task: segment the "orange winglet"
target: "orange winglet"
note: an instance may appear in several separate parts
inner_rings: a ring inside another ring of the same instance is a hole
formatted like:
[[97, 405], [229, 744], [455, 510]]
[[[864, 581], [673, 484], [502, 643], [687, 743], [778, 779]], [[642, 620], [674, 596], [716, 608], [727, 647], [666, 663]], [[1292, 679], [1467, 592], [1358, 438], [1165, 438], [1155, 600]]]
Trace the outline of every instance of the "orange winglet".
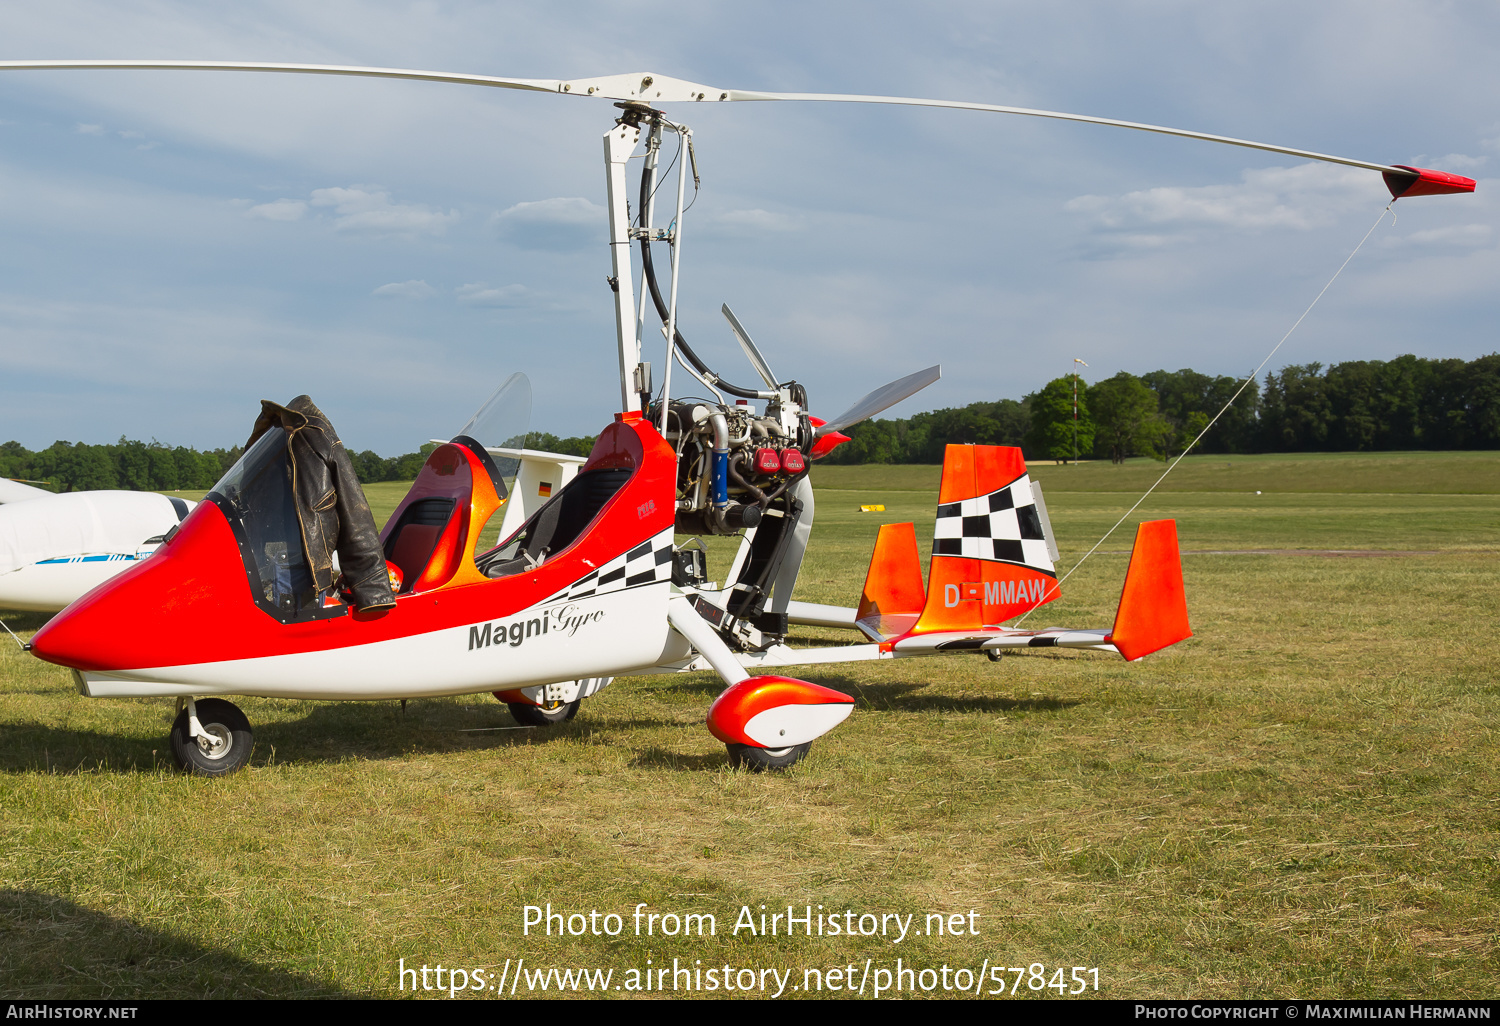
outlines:
[[1173, 519], [1140, 523], [1138, 530], [1113, 629], [1108, 639], [1129, 662], [1193, 636], [1188, 620], [1178, 540]]
[[921, 565], [913, 523], [883, 525], [879, 532], [855, 619], [883, 637], [904, 634], [914, 624], [924, 605], [925, 591]]

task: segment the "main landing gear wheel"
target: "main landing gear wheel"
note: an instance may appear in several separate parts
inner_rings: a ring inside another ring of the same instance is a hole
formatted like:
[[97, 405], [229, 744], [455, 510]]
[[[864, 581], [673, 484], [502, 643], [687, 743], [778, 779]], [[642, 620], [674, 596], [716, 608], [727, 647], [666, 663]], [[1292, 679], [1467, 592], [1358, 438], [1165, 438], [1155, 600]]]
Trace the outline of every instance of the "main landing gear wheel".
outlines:
[[178, 766], [194, 775], [215, 777], [226, 775], [240, 769], [249, 762], [253, 745], [253, 734], [248, 720], [239, 708], [227, 701], [209, 698], [196, 701], [195, 706], [198, 720], [207, 737], [191, 737], [187, 707], [181, 710], [173, 723], [169, 737], [172, 754]]
[[805, 758], [810, 750], [811, 742], [778, 749], [771, 749], [736, 743], [726, 744], [730, 765], [735, 768], [741, 768], [754, 772], [762, 772], [769, 769], [786, 769]]
[[552, 726], [572, 719], [577, 712], [582, 700], [576, 700], [571, 702], [552, 702], [541, 706], [522, 703], [506, 703], [511, 714], [516, 721], [523, 726], [540, 727]]

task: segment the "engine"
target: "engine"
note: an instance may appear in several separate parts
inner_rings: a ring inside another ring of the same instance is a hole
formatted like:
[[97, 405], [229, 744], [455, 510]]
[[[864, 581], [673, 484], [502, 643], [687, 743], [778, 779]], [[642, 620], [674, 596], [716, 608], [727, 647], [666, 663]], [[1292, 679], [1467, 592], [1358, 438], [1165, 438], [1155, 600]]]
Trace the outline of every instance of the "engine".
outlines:
[[779, 388], [777, 398], [768, 401], [764, 413], [757, 413], [745, 399], [731, 406], [705, 400], [671, 401], [666, 417], [666, 438], [678, 451], [677, 507], [676, 524], [678, 532], [697, 535], [724, 535], [759, 526], [763, 516], [786, 512], [783, 500], [789, 488], [807, 474], [816, 431], [805, 410], [806, 394], [799, 384], [791, 382]]
[[[676, 531], [694, 535], [729, 535], [747, 531], [747, 546], [736, 561], [738, 572], [723, 584], [723, 599], [697, 600], [700, 610], [735, 647], [755, 649], [787, 633], [786, 614], [767, 611], [767, 603], [778, 588], [790, 591], [811, 524], [810, 493], [805, 485], [817, 428], [806, 412], [806, 391], [794, 381], [779, 386], [760, 414], [744, 399], [732, 405], [706, 400], [673, 400], [666, 410], [666, 438], [678, 451]], [[677, 550], [673, 579], [678, 585], [709, 586], [704, 550], [688, 545]]]

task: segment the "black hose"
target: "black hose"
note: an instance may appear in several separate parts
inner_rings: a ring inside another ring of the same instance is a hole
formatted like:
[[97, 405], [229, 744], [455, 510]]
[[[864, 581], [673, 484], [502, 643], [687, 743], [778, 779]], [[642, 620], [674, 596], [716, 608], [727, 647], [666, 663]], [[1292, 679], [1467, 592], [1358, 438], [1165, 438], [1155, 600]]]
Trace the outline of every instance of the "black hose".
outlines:
[[747, 491], [754, 497], [758, 505], [763, 509], [767, 507], [771, 498], [766, 495], [763, 491], [741, 475], [738, 467], [744, 454], [738, 453], [733, 453], [730, 458], [728, 465], [728, 474], [731, 481]]
[[[687, 343], [680, 331], [674, 328], [675, 344], [693, 366], [714, 386], [732, 395], [749, 399], [761, 398], [761, 391], [734, 385], [720, 378], [701, 360]], [[664, 325], [670, 320], [670, 314], [668, 307], [661, 294], [654, 271], [649, 239], [642, 237], [641, 242], [643, 276], [658, 314]], [[643, 222], [651, 196], [649, 175], [643, 171], [641, 178], [640, 199], [640, 211]]]

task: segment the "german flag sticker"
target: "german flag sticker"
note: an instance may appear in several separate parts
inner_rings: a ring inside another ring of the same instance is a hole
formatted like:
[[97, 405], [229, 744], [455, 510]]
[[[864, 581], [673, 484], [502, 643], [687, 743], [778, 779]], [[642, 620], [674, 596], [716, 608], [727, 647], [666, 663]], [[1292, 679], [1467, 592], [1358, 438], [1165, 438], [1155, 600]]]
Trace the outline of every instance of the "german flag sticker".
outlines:
[[541, 482], [539, 486], [538, 493], [539, 497], [547, 497], [551, 496], [552, 486], [549, 482]]

